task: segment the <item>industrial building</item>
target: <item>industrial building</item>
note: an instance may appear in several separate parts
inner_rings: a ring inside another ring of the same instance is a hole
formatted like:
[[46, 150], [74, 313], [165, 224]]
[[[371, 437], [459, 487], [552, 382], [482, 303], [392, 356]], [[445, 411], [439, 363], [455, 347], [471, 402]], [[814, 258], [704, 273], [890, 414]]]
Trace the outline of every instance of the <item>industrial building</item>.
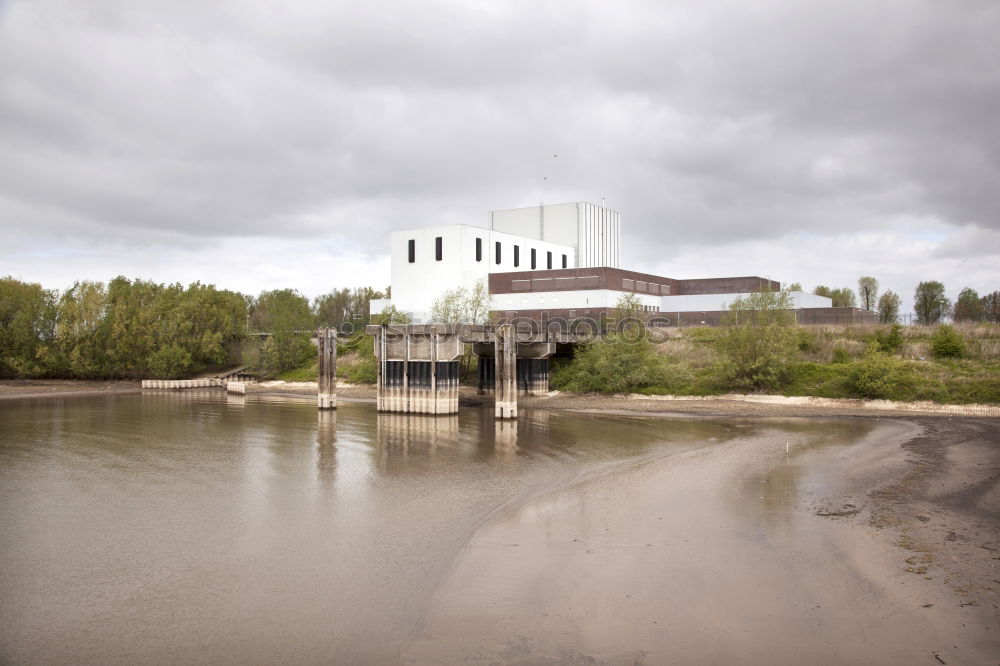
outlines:
[[[430, 323], [433, 303], [446, 291], [460, 287], [472, 290], [480, 281], [488, 284], [493, 314], [504, 319], [525, 318], [540, 320], [591, 318], [598, 321], [613, 313], [622, 294], [635, 294], [643, 310], [669, 325], [717, 325], [730, 305], [738, 296], [764, 289], [780, 290], [780, 283], [759, 276], [677, 279], [620, 269], [620, 213], [593, 203], [576, 202], [491, 211], [488, 227], [454, 225], [397, 231], [391, 234], [391, 299], [371, 300], [371, 314], [377, 314], [390, 304], [408, 316], [413, 323]], [[799, 292], [791, 293], [796, 315], [801, 323], [866, 323], [874, 321], [874, 313], [854, 308], [833, 308], [830, 298]]]

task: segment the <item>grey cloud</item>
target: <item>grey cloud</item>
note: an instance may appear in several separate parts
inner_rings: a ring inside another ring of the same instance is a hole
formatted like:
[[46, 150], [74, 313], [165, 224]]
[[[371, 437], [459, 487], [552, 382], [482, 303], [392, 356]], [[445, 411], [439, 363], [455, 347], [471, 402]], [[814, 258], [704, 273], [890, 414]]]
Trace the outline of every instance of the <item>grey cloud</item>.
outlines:
[[221, 236], [344, 237], [378, 252], [389, 229], [448, 221], [484, 222], [488, 209], [604, 196], [625, 214], [626, 248], [637, 261], [670, 256], [689, 243], [730, 243], [794, 233], [871, 229], [903, 216], [929, 216], [955, 226], [999, 227], [1000, 95], [1000, 11], [993, 2], [902, 2], [479, 3], [316, 3], [297, 7], [261, 2], [208, 3], [49, 2], [11, 2], [0, 10], [0, 215], [51, 234], [115, 234], [122, 238], [180, 244]]

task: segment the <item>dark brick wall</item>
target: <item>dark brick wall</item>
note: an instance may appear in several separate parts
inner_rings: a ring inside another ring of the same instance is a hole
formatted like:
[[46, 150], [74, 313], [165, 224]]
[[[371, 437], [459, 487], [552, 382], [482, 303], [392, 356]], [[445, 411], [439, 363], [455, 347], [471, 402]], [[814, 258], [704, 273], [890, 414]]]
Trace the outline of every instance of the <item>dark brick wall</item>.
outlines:
[[669, 278], [608, 267], [559, 269], [489, 274], [489, 289], [492, 294], [524, 293], [548, 291], [563, 291], [589, 289], [604, 289], [661, 295], [671, 295], [676, 293], [676, 281]]
[[489, 291], [494, 294], [521, 293], [591, 289], [607, 289], [619, 291], [660, 295], [694, 295], [728, 293], [749, 293], [768, 287], [774, 290], [780, 289], [780, 283], [756, 276], [733, 277], [681, 280], [609, 267], [559, 269], [501, 273], [494, 273], [489, 275]]
[[[798, 323], [804, 325], [857, 325], [878, 323], [877, 313], [856, 308], [843, 307], [829, 308], [805, 308], [795, 311]], [[553, 309], [543, 310], [493, 311], [493, 316], [499, 318], [512, 319], [516, 317], [530, 319], [541, 322], [544, 318], [550, 321], [561, 317], [571, 322], [576, 319], [587, 318], [599, 322], [604, 318], [616, 318], [616, 310], [612, 308], [571, 309]], [[643, 318], [655, 318], [661, 321], [667, 319], [670, 326], [675, 326], [679, 321], [681, 326], [720, 326], [727, 311], [685, 312], [642, 313]]]
[[757, 276], [746, 276], [742, 277], [732, 277], [699, 279], [677, 280], [678, 295], [695, 295], [756, 292], [766, 288], [776, 291], [780, 289], [780, 283]]

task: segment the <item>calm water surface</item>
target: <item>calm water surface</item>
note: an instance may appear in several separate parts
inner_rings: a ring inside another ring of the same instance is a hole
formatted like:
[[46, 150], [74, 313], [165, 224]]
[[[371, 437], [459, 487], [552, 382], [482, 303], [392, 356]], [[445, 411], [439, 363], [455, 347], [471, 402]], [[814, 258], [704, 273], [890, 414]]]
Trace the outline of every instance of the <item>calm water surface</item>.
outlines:
[[[371, 404], [346, 404], [334, 413], [319, 413], [310, 402], [234, 398], [215, 392], [0, 402], [0, 663], [379, 663], [398, 659], [400, 646], [420, 628], [421, 612], [431, 592], [444, 579], [473, 532], [491, 516], [550, 489], [613, 467], [726, 441], [764, 427], [753, 422], [529, 412], [515, 424], [496, 424], [489, 409], [464, 408], [459, 416], [378, 415]], [[823, 423], [803, 421], [784, 425], [792, 437], [823, 438]]]

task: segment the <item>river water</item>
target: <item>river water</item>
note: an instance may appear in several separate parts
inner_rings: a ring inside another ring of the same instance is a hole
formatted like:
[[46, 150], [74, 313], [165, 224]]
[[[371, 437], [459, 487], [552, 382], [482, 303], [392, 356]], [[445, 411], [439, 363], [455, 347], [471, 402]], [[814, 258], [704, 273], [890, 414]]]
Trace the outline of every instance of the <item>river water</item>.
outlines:
[[[620, 467], [723, 443], [767, 427], [795, 440], [823, 441], [830, 429], [821, 421], [790, 421], [781, 425], [722, 419], [664, 418], [529, 411], [516, 423], [495, 423], [490, 408], [463, 408], [459, 416], [378, 415], [370, 403], [346, 404], [335, 412], [319, 413], [311, 402], [228, 397], [217, 391], [0, 402], [0, 662], [60, 664], [211, 663], [381, 663], [399, 661], [401, 647], [420, 631], [425, 607], [479, 527], [552, 490]], [[872, 426], [855, 420], [836, 439], [858, 437]]]

